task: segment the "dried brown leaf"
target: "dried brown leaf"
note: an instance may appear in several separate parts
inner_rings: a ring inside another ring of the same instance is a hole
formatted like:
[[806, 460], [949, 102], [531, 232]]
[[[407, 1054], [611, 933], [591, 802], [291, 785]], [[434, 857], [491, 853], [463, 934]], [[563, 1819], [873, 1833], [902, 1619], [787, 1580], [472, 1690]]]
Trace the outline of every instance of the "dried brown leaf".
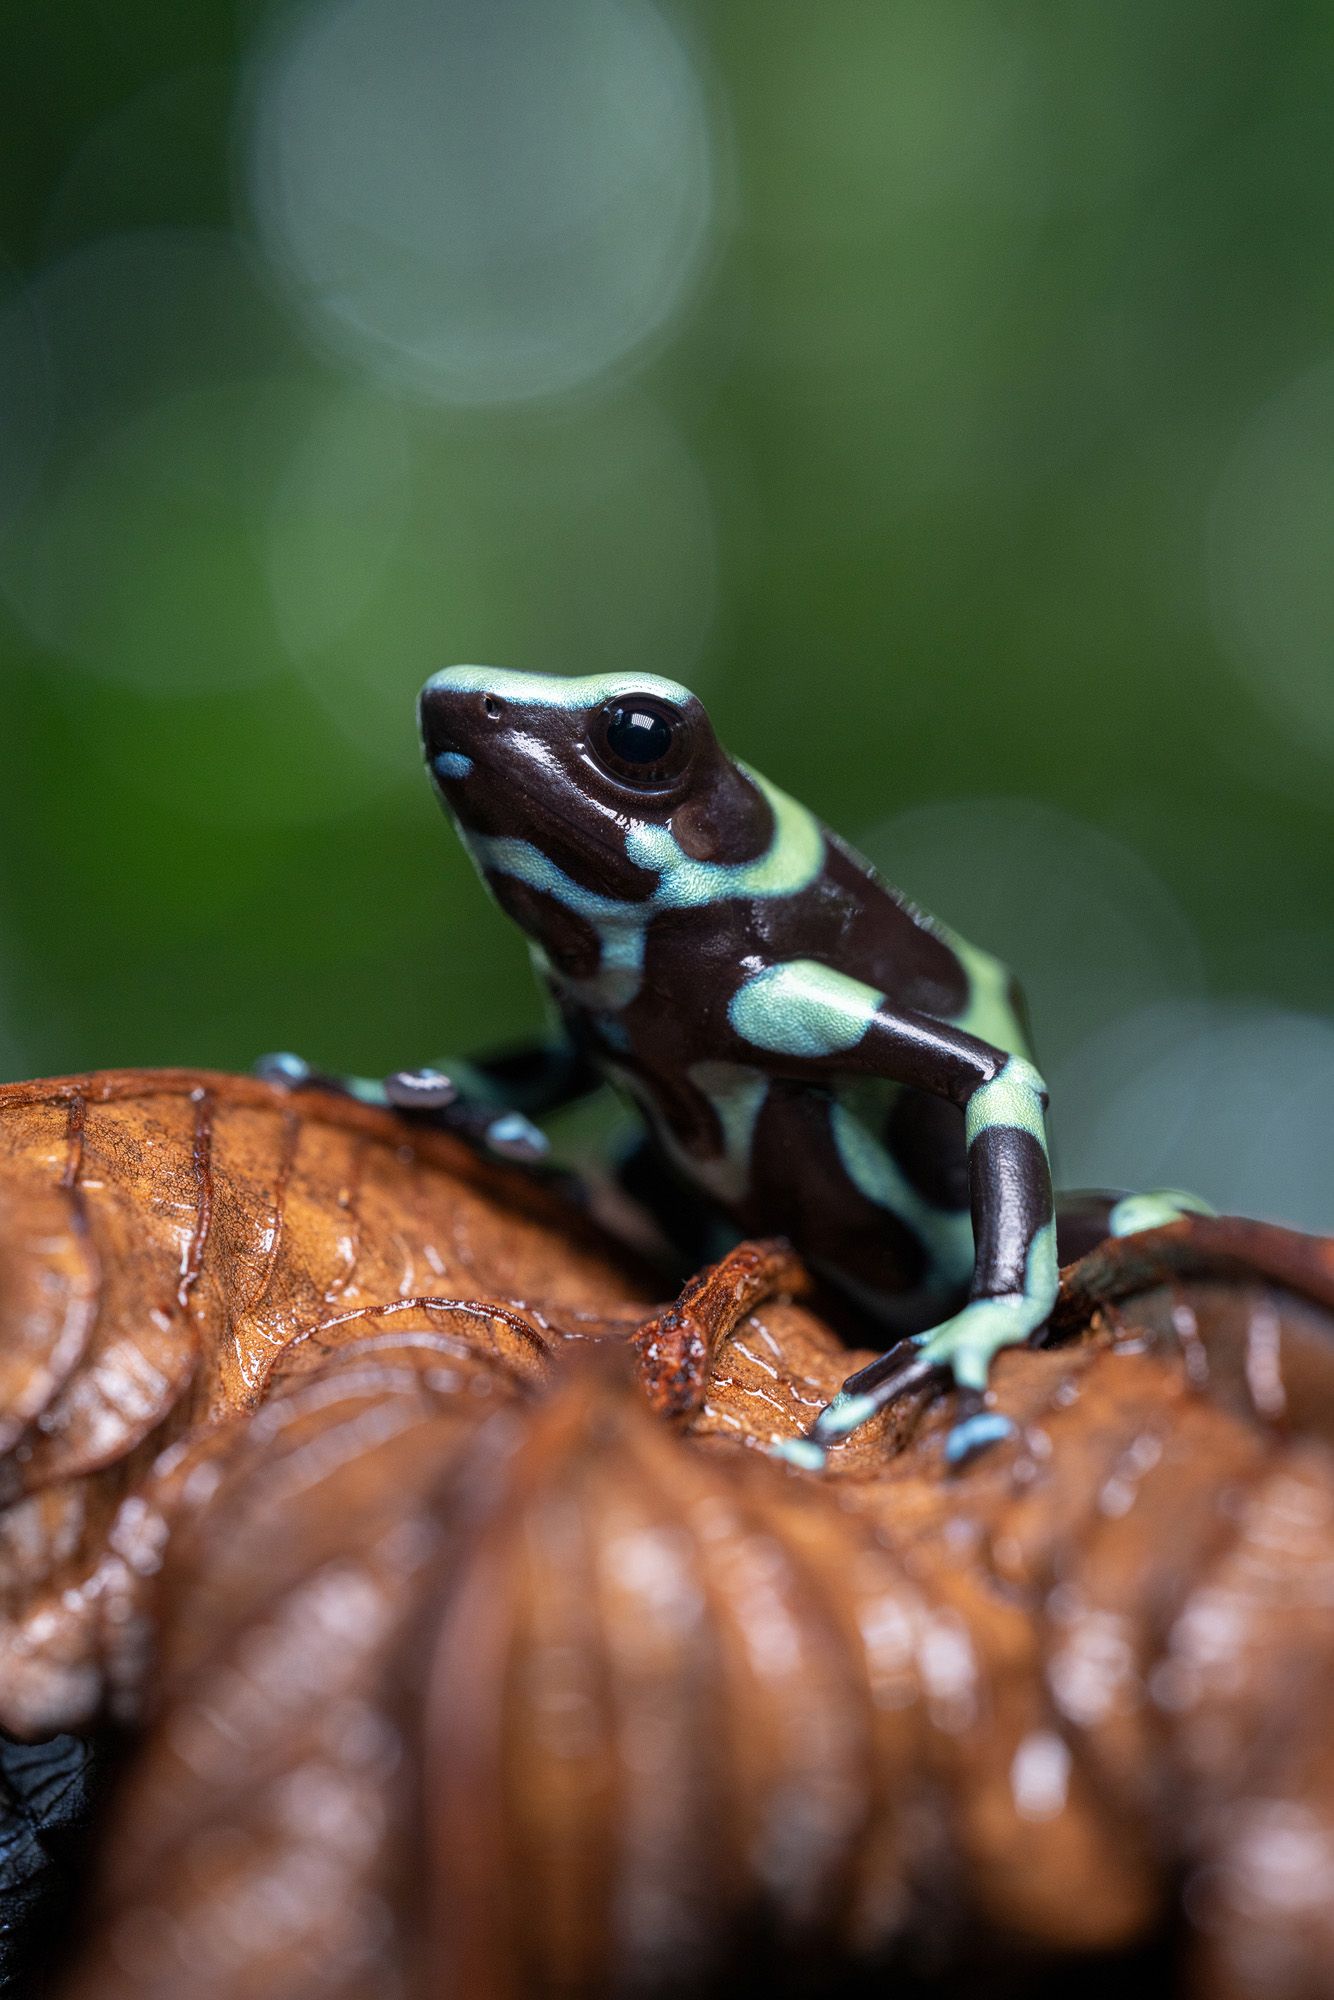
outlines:
[[532, 1181], [358, 1106], [226, 1078], [163, 1074], [0, 1091], [0, 1247], [10, 1403], [0, 1659], [4, 1726], [36, 1733], [86, 1724], [106, 1708], [142, 1720], [143, 1740], [106, 1836], [98, 1918], [68, 1995], [220, 2000], [728, 1991], [763, 1969], [774, 1991], [849, 1977], [854, 1966], [954, 1965], [974, 1993], [1143, 1945], [1185, 1904], [1196, 1990], [1237, 2000], [1299, 2000], [1326, 1992], [1334, 1951], [1334, 1746], [1325, 1720], [1334, 1666], [1334, 1247], [1258, 1225], [1194, 1221], [1101, 1250], [1066, 1275], [1054, 1345], [1001, 1358], [995, 1392], [1019, 1434], [957, 1475], [943, 1461], [947, 1405], [907, 1400], [810, 1476], [773, 1459], [769, 1442], [801, 1431], [853, 1362], [793, 1293], [801, 1278], [782, 1248], [747, 1246], [670, 1308], [652, 1310], [639, 1275]]

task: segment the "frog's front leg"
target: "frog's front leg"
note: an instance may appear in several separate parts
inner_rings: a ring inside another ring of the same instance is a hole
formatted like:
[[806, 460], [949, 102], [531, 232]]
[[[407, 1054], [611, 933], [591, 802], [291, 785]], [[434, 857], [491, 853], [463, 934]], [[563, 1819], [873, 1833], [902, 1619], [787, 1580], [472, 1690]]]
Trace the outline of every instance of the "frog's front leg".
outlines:
[[891, 1365], [876, 1364], [854, 1376], [812, 1429], [812, 1442], [822, 1446], [848, 1435], [894, 1398], [938, 1369], [949, 1370], [966, 1408], [946, 1440], [946, 1457], [954, 1463], [1012, 1432], [1010, 1420], [982, 1405], [991, 1363], [1001, 1349], [1027, 1341], [1049, 1318], [1058, 1289], [1058, 1264], [1051, 1179], [1045, 1137], [1046, 1089], [1038, 1072], [1023, 1058], [994, 1052], [1003, 1065], [993, 1078], [974, 1087], [964, 1102], [975, 1259], [970, 1299], [957, 1314], [913, 1340], [912, 1360]]
[[854, 1377], [814, 1425], [809, 1443], [816, 1451], [851, 1432], [906, 1388], [941, 1369], [949, 1373], [971, 1407], [951, 1433], [946, 1450], [953, 1461], [1006, 1433], [1009, 1421], [981, 1407], [992, 1357], [1002, 1348], [1025, 1341], [1047, 1321], [1057, 1292], [1057, 1264], [1051, 1180], [1045, 1137], [1045, 1086], [1032, 1064], [930, 1017], [894, 1008], [876, 991], [815, 962], [799, 961], [763, 969], [738, 990], [729, 1013], [734, 1030], [783, 1074], [816, 1078], [869, 1073], [946, 1096], [964, 1107], [975, 1256], [970, 1300], [955, 1316], [914, 1340], [911, 1362], [888, 1357]]
[[284, 1053], [264, 1057], [256, 1066], [258, 1075], [291, 1089], [323, 1088], [354, 1097], [358, 1101], [411, 1114], [450, 1131], [498, 1157], [531, 1164], [543, 1160], [549, 1150], [546, 1137], [533, 1121], [597, 1089], [601, 1078], [569, 1041], [559, 1040], [527, 1044], [468, 1061], [396, 1071], [379, 1080], [322, 1073], [298, 1056]]

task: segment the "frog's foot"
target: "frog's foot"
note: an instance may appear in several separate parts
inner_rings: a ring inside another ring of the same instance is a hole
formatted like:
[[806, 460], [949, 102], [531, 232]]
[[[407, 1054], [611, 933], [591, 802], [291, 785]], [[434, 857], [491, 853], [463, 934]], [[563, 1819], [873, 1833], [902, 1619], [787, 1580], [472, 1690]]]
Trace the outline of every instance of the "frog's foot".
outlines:
[[1114, 1204], [1108, 1217], [1108, 1235], [1121, 1237], [1166, 1225], [1190, 1215], [1213, 1217], [1217, 1212], [1208, 1202], [1184, 1190], [1161, 1189], [1125, 1195]]
[[522, 1113], [481, 1103], [464, 1094], [449, 1076], [435, 1067], [393, 1072], [383, 1080], [385, 1099], [393, 1108], [425, 1118], [496, 1157], [528, 1165], [544, 1160], [550, 1148], [545, 1134]]
[[[874, 1415], [908, 1390], [952, 1379], [959, 1394], [959, 1417], [946, 1438], [946, 1460], [956, 1465], [1015, 1431], [1010, 1419], [986, 1406], [985, 1391], [992, 1358], [1003, 1348], [1025, 1342], [1045, 1320], [1046, 1313], [1033, 1298], [1015, 1295], [974, 1300], [937, 1328], [900, 1345], [848, 1379], [834, 1401], [818, 1417], [805, 1443], [822, 1452], [864, 1425]], [[811, 1463], [807, 1454], [796, 1462]]]
[[[814, 1421], [807, 1438], [793, 1441], [793, 1448], [783, 1453], [794, 1462], [810, 1467], [823, 1463], [827, 1449], [867, 1423], [874, 1415], [911, 1389], [923, 1386], [945, 1373], [939, 1365], [922, 1357], [916, 1341], [904, 1341], [864, 1369], [847, 1378], [838, 1394]], [[903, 1359], [903, 1348], [913, 1350], [910, 1358]]]
[[265, 1056], [254, 1066], [259, 1077], [289, 1089], [325, 1089], [380, 1108], [394, 1109], [457, 1135], [492, 1156], [531, 1165], [544, 1160], [549, 1149], [545, 1135], [521, 1113], [482, 1104], [464, 1096], [450, 1076], [435, 1066], [392, 1072], [382, 1080], [335, 1075], [317, 1070], [299, 1056], [285, 1052]]

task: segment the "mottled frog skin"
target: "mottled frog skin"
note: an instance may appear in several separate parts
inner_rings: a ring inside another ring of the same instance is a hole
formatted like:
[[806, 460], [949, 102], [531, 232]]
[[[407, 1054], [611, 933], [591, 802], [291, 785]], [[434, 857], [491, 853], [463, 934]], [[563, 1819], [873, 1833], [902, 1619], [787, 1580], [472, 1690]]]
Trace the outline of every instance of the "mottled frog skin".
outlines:
[[[1028, 1049], [1020, 993], [1007, 969], [910, 904], [808, 810], [722, 748], [700, 701], [679, 683], [647, 675], [568, 679], [471, 665], [435, 674], [420, 697], [421, 734], [434, 783], [490, 893], [524, 932], [563, 1029], [562, 1046], [511, 1069], [516, 1110], [539, 1112], [604, 1079], [636, 1104], [659, 1154], [692, 1190], [745, 1234], [787, 1235], [810, 1266], [903, 1347], [858, 1375], [817, 1422], [804, 1455], [809, 1463], [909, 1383], [948, 1370], [961, 1396], [948, 1451], [959, 1459], [1008, 1428], [982, 1401], [992, 1357], [1043, 1327], [1056, 1295], [1059, 1242], [1045, 1132], [1046, 1090]], [[1059, 1218], [1082, 1247], [1118, 1225], [1141, 1227], [1176, 1212], [1175, 1198], [1139, 1198], [1135, 1208], [1110, 1197], [1081, 1197]]]

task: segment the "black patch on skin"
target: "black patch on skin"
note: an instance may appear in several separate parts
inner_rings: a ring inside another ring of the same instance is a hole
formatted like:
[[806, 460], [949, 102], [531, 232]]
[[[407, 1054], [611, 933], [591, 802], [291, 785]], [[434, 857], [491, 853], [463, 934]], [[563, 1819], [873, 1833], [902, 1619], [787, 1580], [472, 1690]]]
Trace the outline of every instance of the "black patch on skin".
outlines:
[[871, 1201], [847, 1177], [838, 1152], [830, 1118], [831, 1092], [810, 1085], [776, 1080], [771, 1083], [756, 1123], [752, 1183], [745, 1200], [738, 1205], [736, 1218], [746, 1233], [756, 1233], [764, 1216], [763, 1228], [788, 1236], [800, 1253], [834, 1276], [841, 1271], [853, 1272], [859, 1285], [889, 1296], [913, 1291], [927, 1275], [927, 1252], [907, 1223]]
[[767, 850], [774, 835], [774, 817], [768, 801], [756, 785], [714, 742], [697, 763], [690, 796], [671, 814], [670, 830], [684, 853], [693, 860], [735, 865], [756, 859]]
[[596, 1065], [583, 1060], [575, 1044], [562, 1036], [547, 1042], [525, 1043], [494, 1049], [482, 1058], [471, 1057], [468, 1067], [483, 1074], [498, 1104], [538, 1117], [575, 1101], [601, 1086], [602, 1076]]
[[[986, 1189], [988, 1196], [974, 1215], [976, 1271], [985, 1275], [985, 1295], [1022, 1293], [1029, 1250], [1039, 1230], [1052, 1218], [1052, 1194], [1047, 1160], [1037, 1140], [1028, 1132], [1013, 1126], [984, 1127], [970, 1148], [970, 1169], [976, 1184]], [[1028, 1227], [1019, 1220], [1028, 1217]]]
[[[419, 712], [428, 765], [449, 810], [468, 833], [528, 840], [584, 889], [626, 901], [645, 901], [657, 885], [657, 873], [634, 864], [624, 848], [626, 801], [598, 793], [582, 751], [582, 715], [535, 703], [503, 705], [495, 717], [485, 711], [482, 695], [444, 685], [424, 693]], [[472, 770], [462, 779], [441, 779], [435, 763], [442, 751], [458, 751], [472, 760]]]
[[1108, 1237], [1112, 1211], [1124, 1196], [1124, 1191], [1082, 1190], [1061, 1193], [1056, 1200], [1057, 1249], [1059, 1264], [1065, 1265], [1080, 1259]]
[[896, 1094], [885, 1123], [884, 1144], [911, 1187], [935, 1207], [952, 1213], [969, 1209], [970, 1185], [964, 1111], [950, 1099], [906, 1087]]
[[836, 837], [827, 834], [825, 866], [821, 876], [839, 920], [838, 946], [794, 955], [826, 957], [841, 970], [880, 990], [897, 1007], [949, 1020], [964, 1011], [971, 991], [967, 972], [948, 944], [931, 930], [883, 884], [866, 863]]
[[666, 1235], [671, 1246], [681, 1261], [679, 1275], [681, 1282], [719, 1254], [719, 1208], [701, 1189], [683, 1176], [661, 1150], [650, 1133], [645, 1133], [630, 1146], [617, 1165], [616, 1178], [620, 1187], [650, 1215]]
[[[764, 839], [752, 803], [754, 789], [718, 744], [705, 709], [693, 696], [681, 709], [692, 752], [680, 775], [662, 788], [642, 788], [607, 771], [597, 760], [595, 723], [604, 711], [571, 709], [541, 702], [495, 701], [475, 689], [451, 686], [447, 680], [427, 686], [418, 709], [427, 762], [452, 813], [468, 831], [528, 839], [582, 886], [600, 894], [632, 901], [649, 897], [659, 878], [630, 861], [623, 839], [628, 821], [665, 826], [687, 802], [721, 799], [718, 838], [740, 844], [739, 859], [763, 851]], [[435, 759], [449, 750], [471, 758], [473, 769], [461, 779], [440, 778]]]
[[638, 1078], [646, 1089], [653, 1108], [645, 1114], [671, 1135], [676, 1145], [688, 1155], [703, 1162], [718, 1159], [725, 1149], [724, 1133], [717, 1111], [708, 1096], [693, 1085], [683, 1072], [672, 1072], [660, 1066], [649, 1067], [632, 1055], [618, 1054], [614, 1058], [617, 1069], [625, 1075]]
[[[920, 1012], [923, 993], [946, 993], [952, 1012], [962, 1011], [969, 987], [964, 969], [944, 942], [919, 928], [910, 915], [877, 883], [859, 885], [840, 855], [837, 877], [830, 865], [831, 847], [826, 847], [826, 864], [805, 888], [786, 896], [729, 898], [701, 907], [665, 910], [655, 916], [647, 932], [644, 993], [623, 1016], [633, 1038], [656, 1032], [667, 1016], [675, 1020], [685, 1009], [711, 1025], [706, 1044], [697, 1037], [691, 1061], [710, 1055], [745, 1062], [764, 1061], [726, 1027], [726, 1009], [733, 995], [760, 965], [813, 957], [886, 994], [890, 1009]], [[680, 1039], [668, 1022], [664, 1030], [673, 1041]]]

